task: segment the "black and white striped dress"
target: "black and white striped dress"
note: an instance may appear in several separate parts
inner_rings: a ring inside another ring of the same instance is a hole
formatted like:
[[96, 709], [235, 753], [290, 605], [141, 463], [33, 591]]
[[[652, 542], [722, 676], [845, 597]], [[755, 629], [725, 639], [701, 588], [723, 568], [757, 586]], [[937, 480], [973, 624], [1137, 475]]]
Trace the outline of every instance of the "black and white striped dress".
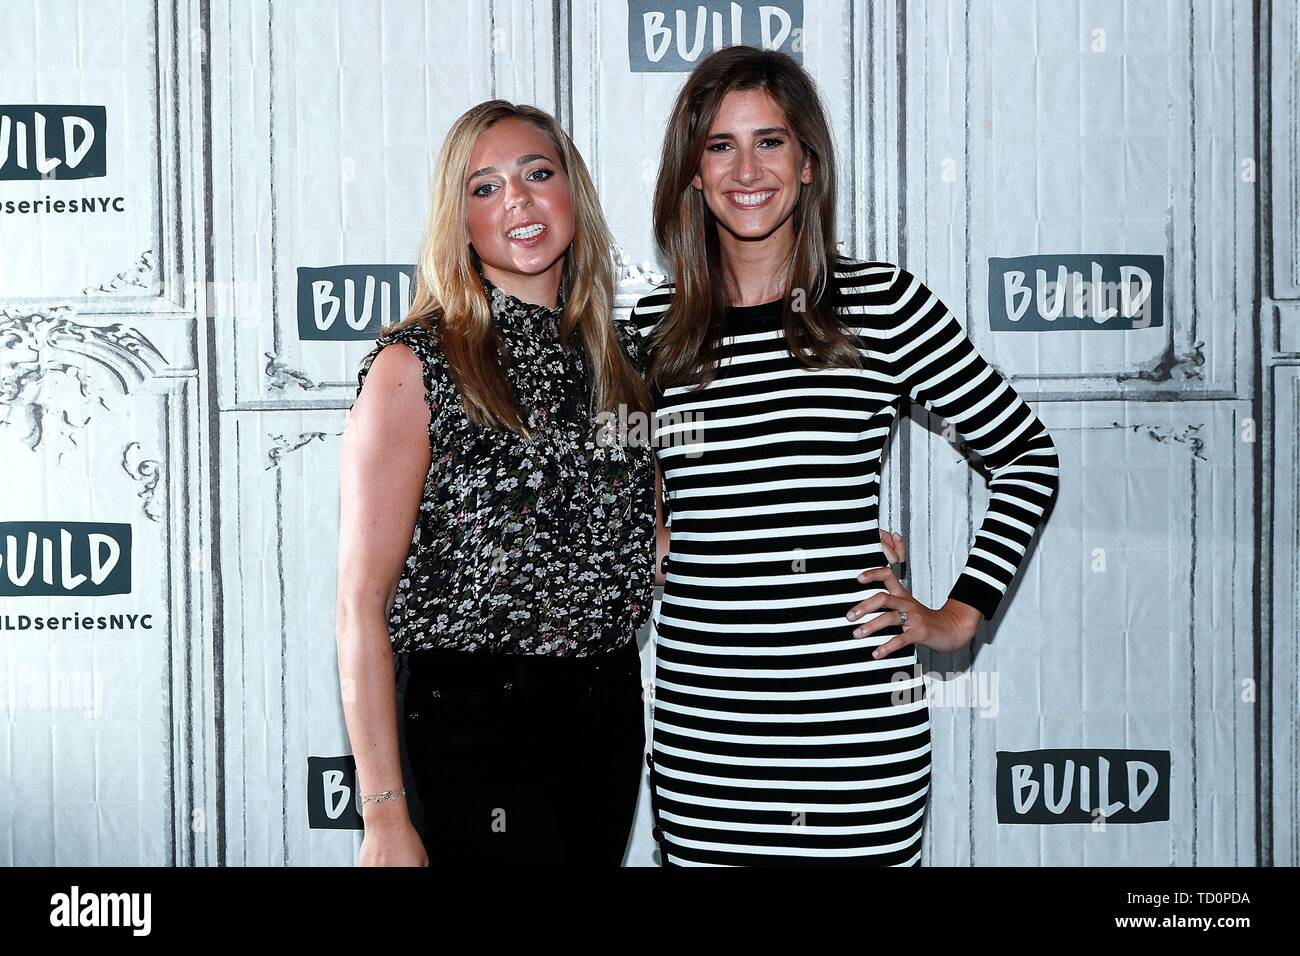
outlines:
[[[992, 618], [1058, 485], [1057, 451], [1042, 423], [1005, 380], [977, 353], [957, 319], [917, 277], [891, 263], [844, 261], [834, 271], [846, 326], [868, 358], [863, 369], [806, 370], [787, 352], [778, 303], [728, 310], [719, 375], [701, 392], [673, 386], [657, 397], [655, 440], [668, 502], [671, 543], [664, 595], [653, 620], [656, 642], [651, 778], [656, 834], [666, 865], [836, 864], [917, 866], [930, 780], [930, 714], [913, 646], [876, 661], [870, 651], [901, 631], [897, 624], [859, 639], [845, 613], [884, 585], [857, 583], [860, 570], [886, 565], [878, 529], [879, 466], [900, 404], [910, 398], [952, 424], [990, 470], [990, 504], [951, 596]], [[640, 299], [630, 318], [646, 341], [673, 294], [669, 283]]]

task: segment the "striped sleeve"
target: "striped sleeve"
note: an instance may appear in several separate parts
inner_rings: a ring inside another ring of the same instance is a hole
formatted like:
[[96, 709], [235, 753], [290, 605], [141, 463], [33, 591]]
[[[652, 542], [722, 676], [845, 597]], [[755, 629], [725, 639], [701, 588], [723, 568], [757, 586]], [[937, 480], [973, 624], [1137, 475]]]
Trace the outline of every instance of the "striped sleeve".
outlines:
[[674, 288], [673, 283], [666, 281], [658, 285], [649, 292], [638, 299], [628, 318], [628, 323], [641, 340], [643, 354], [644, 368], [642, 374], [649, 388], [652, 402], [657, 409], [662, 404], [663, 392], [649, 374], [651, 362], [651, 336], [671, 301]]
[[954, 315], [935, 294], [907, 270], [898, 267], [890, 292], [894, 322], [891, 333], [890, 356], [903, 393], [952, 425], [970, 447], [979, 454], [990, 473], [990, 499], [964, 567], [948, 596], [978, 609], [987, 621], [994, 616], [1058, 487], [1059, 460], [1055, 444], [1042, 422], [1011, 386], [978, 352]]
[[648, 338], [671, 301], [674, 287], [671, 282], [663, 282], [638, 299], [629, 316], [629, 322], [643, 338]]

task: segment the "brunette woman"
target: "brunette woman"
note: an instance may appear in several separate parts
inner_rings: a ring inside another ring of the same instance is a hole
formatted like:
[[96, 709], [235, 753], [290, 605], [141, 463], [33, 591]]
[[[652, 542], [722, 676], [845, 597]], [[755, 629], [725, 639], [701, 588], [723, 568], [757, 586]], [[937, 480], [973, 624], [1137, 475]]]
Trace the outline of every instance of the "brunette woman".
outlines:
[[[970, 642], [981, 619], [992, 619], [1057, 488], [1058, 459], [1053, 441], [1037, 416], [975, 349], [957, 319], [917, 277], [895, 263], [842, 258], [836, 254], [834, 159], [831, 134], [813, 82], [797, 63], [781, 53], [734, 46], [705, 57], [688, 78], [670, 114], [655, 194], [654, 227], [674, 280], [641, 299], [632, 316], [650, 349], [650, 376], [662, 425], [655, 433], [670, 537], [666, 582], [658, 613], [651, 772], [656, 834], [669, 865], [839, 864], [912, 866], [918, 863], [932, 764], [929, 707], [915, 645], [949, 654]], [[953, 426], [992, 472], [990, 505], [944, 605], [930, 609], [899, 583], [878, 540], [879, 468], [893, 424], [906, 402], [918, 402]]]

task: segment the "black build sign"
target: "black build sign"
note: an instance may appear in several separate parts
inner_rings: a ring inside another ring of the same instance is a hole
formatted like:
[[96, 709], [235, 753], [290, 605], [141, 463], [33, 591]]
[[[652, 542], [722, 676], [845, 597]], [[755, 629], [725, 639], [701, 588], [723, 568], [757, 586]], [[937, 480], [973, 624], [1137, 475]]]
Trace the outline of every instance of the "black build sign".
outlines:
[[78, 105], [0, 105], [0, 180], [75, 180], [106, 176], [106, 110], [104, 106]]
[[1003, 823], [1053, 824], [1092, 823], [1104, 816], [1106, 823], [1127, 824], [1169, 820], [1169, 788], [1170, 756], [1169, 751], [1104, 749], [997, 751], [996, 780], [997, 822]]
[[1061, 254], [989, 259], [988, 290], [989, 323], [991, 331], [1132, 330], [1163, 326], [1164, 259], [1162, 255], [1110, 254]]
[[300, 341], [340, 341], [373, 339], [381, 327], [401, 320], [409, 308], [414, 267], [410, 265], [375, 264], [349, 264], [318, 267], [298, 267], [297, 272], [297, 321]]
[[364, 829], [356, 782], [356, 768], [354, 756], [348, 755], [329, 757], [308, 756], [307, 796], [308, 800], [308, 826], [313, 829]]
[[750, 0], [707, 0], [695, 3], [667, 3], [656, 0], [628, 0], [628, 51], [630, 72], [689, 72], [700, 59], [719, 48], [738, 45], [780, 50], [802, 63], [803, 35], [803, 0], [784, 0], [780, 2], [754, 2]]
[[130, 593], [132, 530], [130, 524], [116, 523], [29, 521], [0, 522], [0, 597], [40, 596], [93, 597]]

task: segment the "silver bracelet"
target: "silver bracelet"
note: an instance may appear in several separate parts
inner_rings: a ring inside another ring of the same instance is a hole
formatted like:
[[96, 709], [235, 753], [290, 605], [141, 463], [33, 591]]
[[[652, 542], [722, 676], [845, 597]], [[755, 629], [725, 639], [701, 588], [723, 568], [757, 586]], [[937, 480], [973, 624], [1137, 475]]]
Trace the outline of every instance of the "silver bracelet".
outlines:
[[404, 786], [399, 790], [391, 790], [378, 793], [366, 794], [362, 795], [361, 802], [362, 805], [369, 800], [378, 803], [407, 794]]

